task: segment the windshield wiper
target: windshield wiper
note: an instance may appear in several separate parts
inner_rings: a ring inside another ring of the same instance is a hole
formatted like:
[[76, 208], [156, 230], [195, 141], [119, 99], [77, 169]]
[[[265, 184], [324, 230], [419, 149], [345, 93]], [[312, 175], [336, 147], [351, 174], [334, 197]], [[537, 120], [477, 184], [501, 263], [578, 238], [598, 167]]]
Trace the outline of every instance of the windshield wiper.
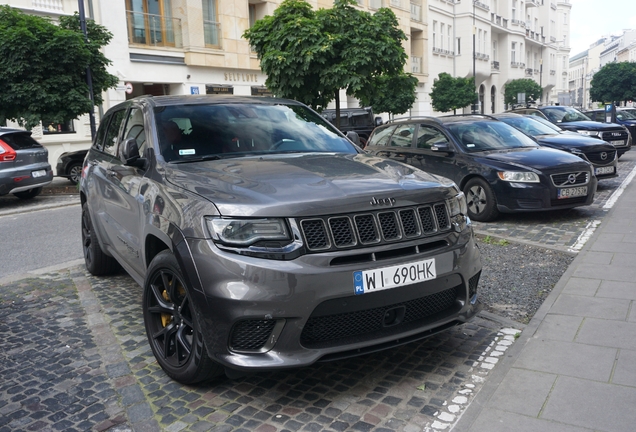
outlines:
[[176, 164], [189, 163], [193, 162], [197, 162], [222, 159], [222, 157], [218, 155], [207, 155], [203, 156], [194, 158], [182, 159], [170, 161], [169, 163]]

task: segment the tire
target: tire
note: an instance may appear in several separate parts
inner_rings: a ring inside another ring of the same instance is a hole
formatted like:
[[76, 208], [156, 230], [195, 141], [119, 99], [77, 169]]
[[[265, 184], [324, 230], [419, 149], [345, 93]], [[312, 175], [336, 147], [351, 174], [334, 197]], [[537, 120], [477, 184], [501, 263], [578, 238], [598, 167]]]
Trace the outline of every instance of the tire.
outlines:
[[94, 276], [100, 276], [112, 274], [118, 271], [121, 268], [115, 259], [105, 254], [102, 250], [92, 224], [89, 211], [86, 202], [82, 207], [81, 224], [83, 253], [87, 270]]
[[74, 163], [73, 163], [67, 167], [66, 173], [70, 182], [75, 185], [78, 184], [81, 178], [82, 168], [82, 163], [76, 163], [78, 162]]
[[468, 210], [468, 214], [471, 219], [478, 221], [487, 222], [496, 219], [499, 214], [495, 195], [490, 186], [483, 178], [471, 178], [466, 184], [464, 188], [464, 192], [467, 202]]
[[170, 251], [164, 250], [153, 259], [149, 267], [144, 285], [143, 300], [143, 308], [144, 322], [149, 343], [157, 361], [167, 375], [182, 384], [192, 384], [208, 380], [223, 373], [225, 369], [209, 357], [206, 346], [200, 331], [198, 313], [192, 302], [176, 259]]
[[42, 187], [37, 187], [39, 188], [30, 189], [25, 191], [19, 192], [15, 192], [14, 195], [20, 199], [26, 200], [31, 199], [37, 196], [41, 193], [42, 189]]

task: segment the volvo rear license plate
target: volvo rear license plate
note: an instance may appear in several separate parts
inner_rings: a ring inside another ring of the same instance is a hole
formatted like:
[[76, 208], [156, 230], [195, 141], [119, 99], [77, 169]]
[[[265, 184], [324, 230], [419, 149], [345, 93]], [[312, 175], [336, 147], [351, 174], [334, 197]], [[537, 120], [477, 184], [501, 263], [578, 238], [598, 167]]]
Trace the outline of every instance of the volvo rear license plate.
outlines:
[[32, 177], [34, 177], [34, 178], [46, 176], [46, 170], [37, 170], [32, 172]]
[[354, 285], [354, 292], [356, 295], [379, 291], [408, 285], [429, 280], [435, 279], [436, 275], [435, 258], [406, 264], [405, 264], [364, 271], [357, 271], [353, 273]]
[[609, 174], [613, 174], [614, 172], [614, 167], [612, 166], [608, 167], [600, 167], [596, 168], [595, 173], [597, 175]]
[[587, 196], [587, 186], [583, 187], [577, 187], [558, 189], [558, 196], [557, 194], [558, 199], [563, 199], [583, 196]]

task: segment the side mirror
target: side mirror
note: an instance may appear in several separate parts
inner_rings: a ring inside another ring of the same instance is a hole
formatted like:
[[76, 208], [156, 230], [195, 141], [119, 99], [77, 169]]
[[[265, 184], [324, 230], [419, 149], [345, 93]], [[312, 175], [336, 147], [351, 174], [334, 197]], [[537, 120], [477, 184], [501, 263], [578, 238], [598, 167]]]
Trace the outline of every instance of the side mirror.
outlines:
[[436, 143], [438, 144], [434, 144], [431, 146], [431, 150], [435, 152], [446, 153], [453, 153], [453, 151], [450, 146], [446, 143]]
[[375, 126], [379, 126], [383, 124], [383, 121], [381, 117], [376, 117], [374, 118]]
[[359, 136], [355, 131], [347, 131], [346, 133], [346, 137], [352, 142], [359, 147], [362, 147]]
[[122, 160], [126, 165], [133, 166], [144, 168], [146, 160], [141, 158], [137, 141], [135, 138], [129, 138], [124, 141], [121, 152]]

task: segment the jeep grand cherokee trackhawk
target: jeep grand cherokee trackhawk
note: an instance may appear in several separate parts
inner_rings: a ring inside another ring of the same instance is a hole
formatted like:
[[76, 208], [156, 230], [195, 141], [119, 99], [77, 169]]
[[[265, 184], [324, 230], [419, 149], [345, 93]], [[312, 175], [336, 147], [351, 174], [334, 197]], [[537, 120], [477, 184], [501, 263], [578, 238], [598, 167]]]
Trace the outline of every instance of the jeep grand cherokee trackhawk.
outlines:
[[129, 100], [108, 110], [85, 161], [80, 184], [84, 257], [89, 272], [104, 276], [121, 265], [143, 288], [143, 315], [149, 343], [159, 364], [169, 376], [183, 383], [195, 383], [226, 371], [229, 376], [251, 371], [296, 367], [376, 351], [418, 340], [471, 319], [478, 312], [477, 289], [481, 264], [462, 192], [452, 183], [394, 161], [365, 154], [318, 114], [298, 102], [280, 99], [231, 96], [147, 96]]

